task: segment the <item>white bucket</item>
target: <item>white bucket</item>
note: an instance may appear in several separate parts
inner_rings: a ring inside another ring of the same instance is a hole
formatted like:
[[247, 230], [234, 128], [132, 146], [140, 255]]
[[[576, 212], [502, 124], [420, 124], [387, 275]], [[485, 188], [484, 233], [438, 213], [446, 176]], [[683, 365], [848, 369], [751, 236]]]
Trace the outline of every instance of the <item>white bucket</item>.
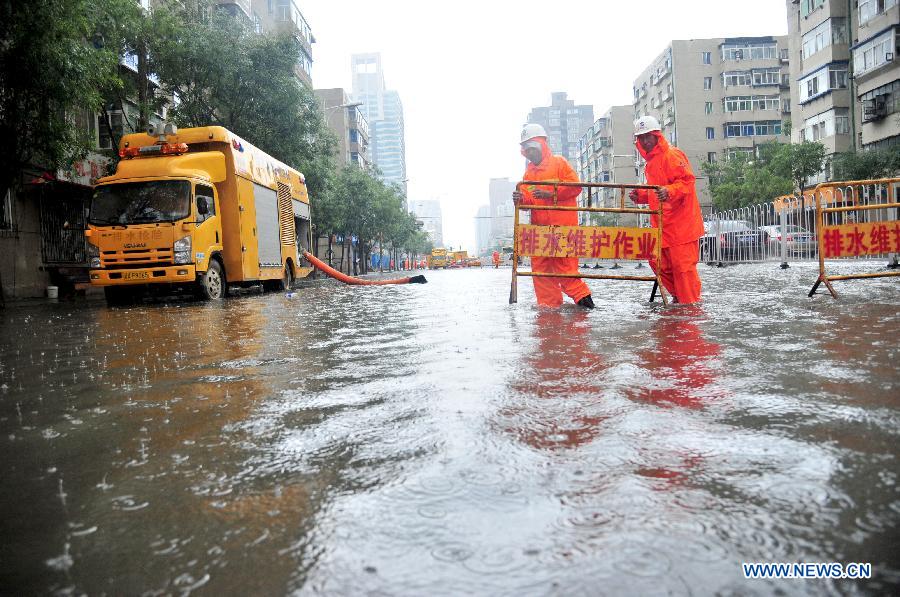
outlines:
[[58, 287], [56, 286], [47, 286], [46, 290], [47, 294], [47, 298], [52, 299], [57, 299], [58, 297]]

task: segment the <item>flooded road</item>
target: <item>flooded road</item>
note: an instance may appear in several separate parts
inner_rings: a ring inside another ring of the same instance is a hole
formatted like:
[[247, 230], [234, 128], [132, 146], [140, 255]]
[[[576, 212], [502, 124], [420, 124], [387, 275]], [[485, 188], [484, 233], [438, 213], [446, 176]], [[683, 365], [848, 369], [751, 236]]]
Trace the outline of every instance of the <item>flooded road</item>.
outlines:
[[[598, 309], [537, 310], [529, 279], [520, 279], [518, 305], [507, 305], [510, 269], [427, 271], [428, 285], [357, 287], [318, 282], [295, 293], [237, 297], [220, 304], [160, 303], [108, 310], [101, 301], [12, 305], [0, 311], [0, 569], [0, 594], [45, 593], [99, 594], [568, 595], [629, 594], [896, 594], [900, 585], [900, 347], [900, 286], [891, 279], [836, 283], [841, 300], [805, 297], [818, 272], [808, 264], [781, 271], [773, 263], [716, 269], [701, 266], [706, 301], [701, 309], [648, 305], [648, 283], [590, 282]], [[871, 580], [745, 580], [741, 562], [870, 562]]]

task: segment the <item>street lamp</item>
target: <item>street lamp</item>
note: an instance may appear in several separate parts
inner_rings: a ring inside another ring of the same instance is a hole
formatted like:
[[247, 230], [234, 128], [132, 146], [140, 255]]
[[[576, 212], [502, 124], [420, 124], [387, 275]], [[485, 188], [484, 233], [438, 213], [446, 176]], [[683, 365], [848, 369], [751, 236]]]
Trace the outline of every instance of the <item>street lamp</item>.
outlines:
[[342, 104], [331, 106], [325, 107], [324, 110], [326, 112], [336, 109], [343, 108], [353, 108], [358, 107], [364, 104], [361, 102], [354, 102], [350, 103]]

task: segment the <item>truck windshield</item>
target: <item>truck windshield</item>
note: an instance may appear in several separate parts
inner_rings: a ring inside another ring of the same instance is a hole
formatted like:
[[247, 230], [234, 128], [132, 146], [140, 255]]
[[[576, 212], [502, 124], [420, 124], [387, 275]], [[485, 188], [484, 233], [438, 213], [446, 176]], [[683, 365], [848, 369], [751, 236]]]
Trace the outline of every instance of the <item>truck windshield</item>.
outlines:
[[118, 225], [142, 223], [169, 222], [185, 218], [189, 215], [191, 203], [191, 187], [189, 182], [184, 180], [156, 181], [110, 184], [97, 187], [93, 195], [89, 220], [90, 224], [109, 225]]

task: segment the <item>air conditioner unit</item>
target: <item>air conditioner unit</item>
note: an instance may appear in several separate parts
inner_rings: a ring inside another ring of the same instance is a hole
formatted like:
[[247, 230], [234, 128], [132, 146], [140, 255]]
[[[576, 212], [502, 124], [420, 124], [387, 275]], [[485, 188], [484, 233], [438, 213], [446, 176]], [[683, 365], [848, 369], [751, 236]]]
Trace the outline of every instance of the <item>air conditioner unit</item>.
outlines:
[[892, 52], [886, 52], [885, 55], [885, 60], [886, 62], [890, 62], [893, 61], [894, 57], [894, 53]]
[[866, 100], [863, 104], [863, 118], [864, 122], [879, 120], [885, 117], [887, 114], [886, 95], [879, 95], [870, 100]]

